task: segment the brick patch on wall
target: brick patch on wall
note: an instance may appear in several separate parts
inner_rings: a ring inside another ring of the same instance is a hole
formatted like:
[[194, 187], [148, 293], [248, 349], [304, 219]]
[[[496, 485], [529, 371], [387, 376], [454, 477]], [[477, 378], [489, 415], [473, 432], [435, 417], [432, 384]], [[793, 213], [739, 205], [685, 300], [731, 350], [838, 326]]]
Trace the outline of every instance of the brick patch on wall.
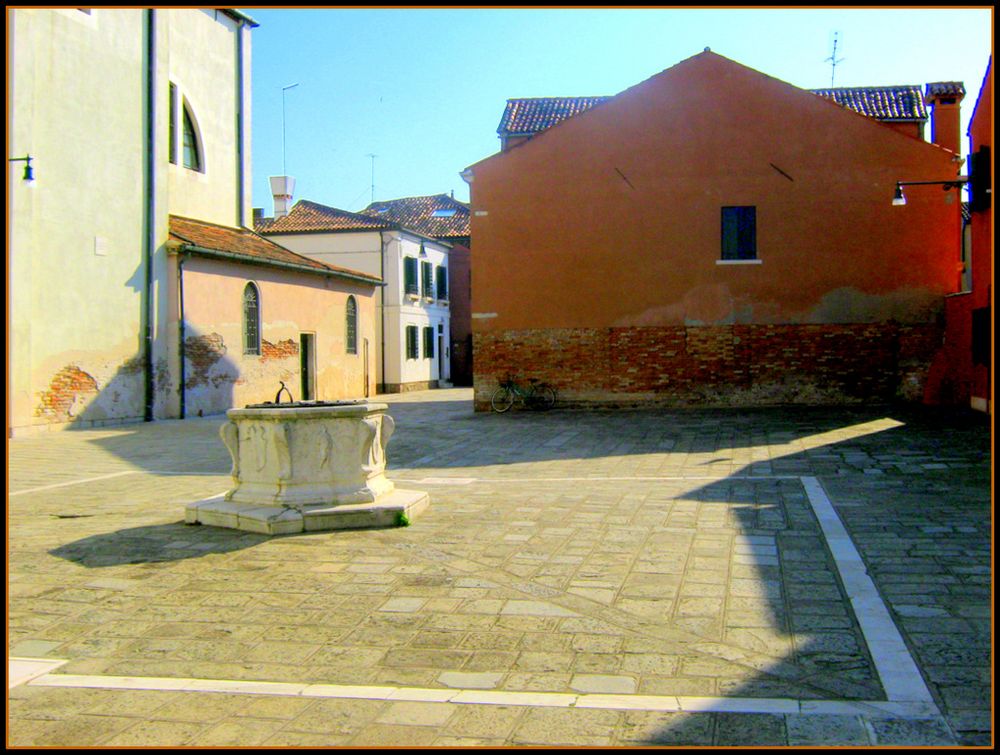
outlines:
[[72, 408], [77, 399], [89, 395], [96, 396], [99, 391], [97, 381], [89, 374], [85, 372], [75, 365], [68, 365], [53, 376], [49, 389], [41, 394], [41, 404], [36, 408], [35, 417], [45, 417], [58, 421], [65, 421], [73, 417]]
[[854, 403], [867, 400], [922, 400], [928, 368], [941, 345], [942, 329], [934, 324], [905, 325], [891, 322], [861, 324], [752, 325], [634, 327], [594, 329], [548, 329], [477, 333], [474, 338], [476, 408], [486, 409], [494, 387], [509, 375], [522, 382], [534, 377], [556, 387], [561, 405], [714, 405], [729, 406], [792, 403]]
[[299, 345], [294, 339], [286, 339], [274, 344], [262, 338], [261, 347], [261, 361], [265, 361], [297, 357], [299, 353]]
[[[191, 368], [185, 381], [185, 389], [192, 389], [202, 385], [207, 385], [212, 379], [209, 374], [214, 366], [224, 359], [227, 349], [221, 335], [217, 333], [189, 337], [185, 340], [184, 355]], [[216, 376], [215, 381], [219, 380]]]

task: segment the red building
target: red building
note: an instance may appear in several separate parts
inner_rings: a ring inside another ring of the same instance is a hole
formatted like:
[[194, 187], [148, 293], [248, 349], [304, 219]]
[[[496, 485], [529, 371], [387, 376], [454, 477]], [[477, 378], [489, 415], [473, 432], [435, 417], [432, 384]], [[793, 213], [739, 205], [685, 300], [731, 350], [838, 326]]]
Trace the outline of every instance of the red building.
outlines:
[[969, 258], [964, 261], [968, 274], [963, 276], [964, 290], [946, 299], [946, 328], [945, 347], [936, 363], [937, 392], [940, 402], [968, 406], [981, 411], [992, 411], [991, 365], [992, 361], [991, 316], [992, 294], [992, 210], [991, 206], [992, 82], [992, 65], [990, 60], [969, 127], [970, 155], [968, 167], [970, 196], [969, 207]]
[[[924, 400], [930, 365], [941, 344], [944, 296], [957, 290], [961, 229], [960, 194], [954, 190], [911, 191], [905, 207], [892, 206], [897, 181], [955, 181], [959, 173], [957, 97], [932, 97], [932, 129], [943, 143], [927, 143], [899, 124], [882, 123], [819, 93], [799, 89], [706, 50], [613, 97], [593, 99], [532, 129], [502, 133], [504, 150], [468, 168], [476, 257], [472, 275], [476, 404], [484, 409], [494, 388], [507, 374], [553, 382], [563, 403], [586, 405], [658, 403], [712, 405], [848, 402], [897, 398]], [[934, 85], [944, 93], [962, 85]]]

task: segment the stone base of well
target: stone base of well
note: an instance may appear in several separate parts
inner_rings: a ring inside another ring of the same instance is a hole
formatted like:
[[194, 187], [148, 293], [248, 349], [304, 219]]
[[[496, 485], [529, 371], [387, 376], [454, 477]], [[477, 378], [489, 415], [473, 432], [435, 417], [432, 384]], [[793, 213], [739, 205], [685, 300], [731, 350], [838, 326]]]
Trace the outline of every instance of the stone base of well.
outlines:
[[276, 535], [325, 530], [393, 527], [407, 524], [430, 504], [426, 492], [397, 489], [385, 475], [386, 447], [396, 424], [386, 412], [388, 405], [364, 400], [349, 400], [332, 402], [314, 401], [260, 404], [227, 411], [228, 420], [220, 429], [220, 436], [232, 456], [234, 487], [223, 495], [188, 504], [185, 511], [185, 522]]
[[371, 502], [358, 504], [320, 505], [296, 507], [243, 504], [227, 501], [222, 495], [189, 504], [185, 510], [185, 523], [224, 527], [270, 535], [294, 534], [304, 532], [327, 530], [396, 527], [414, 519], [429, 505], [429, 496], [425, 492], [400, 489], [394, 489]]

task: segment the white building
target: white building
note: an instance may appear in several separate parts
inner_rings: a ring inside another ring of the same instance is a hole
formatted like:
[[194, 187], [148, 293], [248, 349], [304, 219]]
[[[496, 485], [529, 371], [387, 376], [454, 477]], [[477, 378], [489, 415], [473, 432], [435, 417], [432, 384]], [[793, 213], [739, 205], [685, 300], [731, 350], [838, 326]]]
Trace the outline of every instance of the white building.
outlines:
[[379, 332], [376, 338], [376, 372], [379, 392], [389, 393], [440, 387], [450, 380], [450, 317], [448, 283], [448, 261], [450, 245], [376, 217], [341, 210], [301, 199], [286, 216], [272, 218], [258, 218], [255, 224], [258, 233], [299, 254], [333, 266], [357, 270], [382, 279], [385, 285], [375, 296]]

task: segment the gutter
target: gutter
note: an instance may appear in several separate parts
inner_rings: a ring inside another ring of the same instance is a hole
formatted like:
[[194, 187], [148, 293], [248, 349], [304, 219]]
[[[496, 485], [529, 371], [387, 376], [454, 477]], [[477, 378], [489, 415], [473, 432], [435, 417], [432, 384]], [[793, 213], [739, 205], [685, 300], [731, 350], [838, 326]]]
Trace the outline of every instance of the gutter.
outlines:
[[340, 271], [319, 269], [314, 267], [275, 260], [269, 260], [249, 255], [210, 249], [192, 244], [185, 243], [178, 247], [177, 252], [181, 254], [194, 255], [258, 266], [270, 267], [317, 275], [322, 275], [330, 277], [337, 277], [378, 287], [385, 286], [385, 282], [368, 277]]
[[[384, 290], [380, 292], [381, 315], [380, 320], [380, 353], [382, 384], [383, 393], [384, 392], [386, 383], [385, 362], [386, 357], [385, 332], [386, 309], [385, 294]], [[385, 261], [386, 251], [383, 231], [379, 231], [380, 241], [380, 274], [383, 281], [383, 288], [385, 285]]]
[[247, 18], [238, 13], [236, 38], [237, 74], [237, 100], [239, 104], [239, 112], [237, 120], [236, 150], [237, 154], [237, 220], [240, 227], [245, 226], [245, 186], [244, 143], [245, 95], [244, 66], [244, 51], [243, 36]]
[[185, 320], [183, 276], [183, 267], [185, 260], [184, 255], [178, 255], [178, 277], [179, 311], [178, 325], [179, 333], [179, 419], [186, 419], [186, 389], [185, 384], [186, 380], [185, 363], [186, 358], [185, 343], [186, 333]]
[[155, 156], [156, 143], [155, 134], [157, 93], [156, 88], [156, 27], [155, 10], [147, 9], [147, 29], [146, 136], [146, 164], [145, 168], [146, 190], [145, 216], [146, 234], [144, 257], [145, 270], [143, 294], [143, 357], [144, 383], [144, 421], [149, 422], [154, 419], [153, 345], [152, 326], [154, 313], [152, 292], [153, 286], [153, 259], [156, 247], [155, 198], [156, 191], [155, 176]]

